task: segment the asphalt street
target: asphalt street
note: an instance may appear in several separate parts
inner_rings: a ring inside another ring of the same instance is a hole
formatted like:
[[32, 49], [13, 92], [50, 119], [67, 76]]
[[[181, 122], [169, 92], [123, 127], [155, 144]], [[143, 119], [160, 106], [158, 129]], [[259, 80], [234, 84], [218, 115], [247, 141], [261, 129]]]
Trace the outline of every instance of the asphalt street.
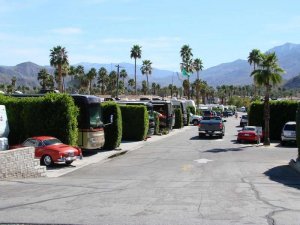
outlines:
[[226, 133], [224, 139], [212, 138], [198, 138], [197, 127], [191, 126], [155, 141], [147, 141], [124, 154], [104, 161], [95, 162], [58, 177], [0, 181], [0, 223], [101, 224], [205, 224], [213, 225], [224, 224], [255, 224], [300, 225], [300, 175], [288, 166], [289, 161], [297, 156], [296, 146], [281, 147], [277, 142], [268, 147], [254, 144], [239, 144], [235, 143], [239, 120], [231, 116], [226, 123]]

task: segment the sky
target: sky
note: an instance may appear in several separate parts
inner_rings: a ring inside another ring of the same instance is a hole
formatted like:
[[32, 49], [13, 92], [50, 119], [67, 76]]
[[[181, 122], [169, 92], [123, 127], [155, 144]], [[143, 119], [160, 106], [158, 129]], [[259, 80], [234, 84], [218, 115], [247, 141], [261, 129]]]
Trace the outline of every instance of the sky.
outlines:
[[67, 49], [70, 64], [75, 64], [83, 62], [96, 63], [134, 63], [134, 59], [130, 59], [130, 51], [133, 45], [142, 45], [142, 58], [137, 60], [137, 64], [142, 64], [142, 60], [151, 60], [153, 67], [166, 70], [179, 71], [181, 59], [180, 54], [181, 47], [186, 44], [192, 48], [193, 58], [200, 58], [204, 64], [204, 69], [239, 59], [247, 59], [250, 51], [255, 48], [265, 51], [276, 46], [288, 43], [300, 44], [300, 5], [299, 0], [161, 0], [0, 0], [0, 65], [13, 66], [20, 63], [30, 61], [40, 65], [49, 65], [49, 59], [50, 49], [59, 45]]

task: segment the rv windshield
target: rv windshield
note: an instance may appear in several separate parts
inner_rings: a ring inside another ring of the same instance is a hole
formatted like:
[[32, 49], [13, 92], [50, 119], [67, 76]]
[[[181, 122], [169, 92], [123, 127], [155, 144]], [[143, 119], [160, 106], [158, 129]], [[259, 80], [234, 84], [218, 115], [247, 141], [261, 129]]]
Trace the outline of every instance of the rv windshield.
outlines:
[[101, 107], [100, 109], [100, 104], [96, 103], [98, 104], [91, 104], [89, 105], [90, 121], [90, 127], [93, 128], [99, 128], [103, 126], [102, 118]]

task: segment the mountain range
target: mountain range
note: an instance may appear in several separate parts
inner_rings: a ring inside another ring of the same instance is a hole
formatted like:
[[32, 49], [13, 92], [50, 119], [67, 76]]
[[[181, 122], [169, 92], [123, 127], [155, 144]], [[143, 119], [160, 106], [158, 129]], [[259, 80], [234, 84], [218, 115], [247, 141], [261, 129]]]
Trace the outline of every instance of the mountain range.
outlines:
[[[250, 74], [253, 69], [246, 60], [239, 59], [232, 62], [220, 64], [216, 66], [200, 71], [200, 79], [204, 80], [211, 86], [215, 87], [219, 85], [244, 85], [253, 83]], [[39, 83], [37, 79], [37, 74], [42, 68], [46, 68], [50, 74], [53, 74], [54, 70], [51, 66], [41, 66], [31, 62], [26, 62], [13, 66], [0, 66], [0, 83], [4, 83], [9, 84], [14, 75], [17, 79], [16, 85], [39, 86]], [[281, 46], [277, 46], [267, 51], [268, 52], [275, 52], [278, 58], [279, 64], [286, 72], [283, 77], [287, 85], [290, 81], [289, 80], [300, 74], [300, 44], [287, 43]], [[159, 83], [162, 87], [172, 83], [177, 86], [182, 84], [182, 80], [186, 78], [175, 72], [167, 70], [162, 70], [157, 68], [153, 68], [152, 73], [149, 77], [149, 83], [154, 82]], [[105, 67], [108, 71], [117, 70], [115, 63], [110, 64], [106, 64], [82, 62], [73, 66], [81, 65], [84, 66], [86, 72], [93, 67], [98, 70], [101, 67]], [[119, 63], [121, 69], [125, 68], [130, 78], [134, 78], [134, 65], [130, 63]], [[137, 67], [137, 79], [138, 83], [147, 78], [140, 73], [140, 64]], [[292, 82], [293, 88], [300, 87], [300, 81], [298, 85]], [[192, 75], [190, 80], [193, 81], [196, 77], [196, 75]]]

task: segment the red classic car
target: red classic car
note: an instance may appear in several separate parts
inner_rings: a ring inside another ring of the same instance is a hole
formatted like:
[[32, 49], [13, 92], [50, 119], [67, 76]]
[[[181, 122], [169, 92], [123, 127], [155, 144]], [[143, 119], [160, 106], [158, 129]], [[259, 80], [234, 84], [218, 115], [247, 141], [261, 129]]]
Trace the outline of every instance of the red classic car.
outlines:
[[238, 143], [246, 141], [249, 142], [253, 142], [260, 143], [260, 142], [263, 138], [263, 133], [261, 129], [261, 127], [251, 126], [244, 126], [242, 130], [238, 132], [237, 139], [237, 141]]
[[65, 163], [69, 165], [75, 160], [78, 158], [82, 159], [82, 153], [81, 149], [77, 147], [73, 147], [62, 143], [61, 141], [54, 137], [48, 136], [36, 136], [38, 137], [33, 137], [29, 138], [22, 143], [21, 145], [11, 146], [11, 149], [21, 147], [35, 147], [35, 157], [40, 159], [42, 164], [47, 166], [51, 166], [55, 163]]

